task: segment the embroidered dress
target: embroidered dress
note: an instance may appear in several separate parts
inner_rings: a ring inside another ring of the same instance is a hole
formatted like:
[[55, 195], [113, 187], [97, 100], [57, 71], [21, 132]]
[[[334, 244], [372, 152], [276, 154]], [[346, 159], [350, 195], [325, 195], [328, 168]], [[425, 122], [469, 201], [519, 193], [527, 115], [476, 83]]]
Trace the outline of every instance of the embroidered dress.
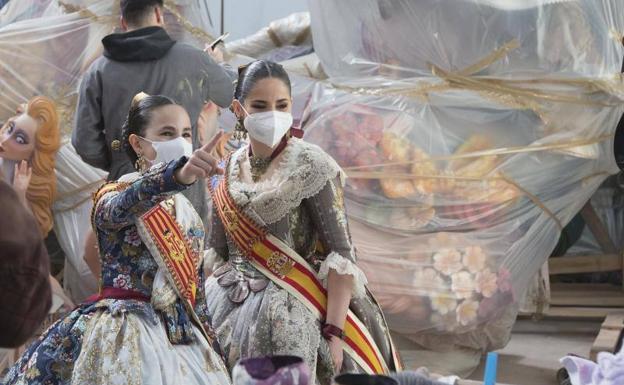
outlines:
[[152, 242], [147, 236], [141, 220], [145, 213], [159, 205], [173, 217], [194, 253], [202, 256], [204, 232], [202, 222], [186, 198], [178, 193], [187, 187], [175, 183], [173, 172], [184, 163], [184, 159], [154, 166], [145, 175], [125, 175], [111, 191], [100, 190], [101, 195], [95, 205], [93, 220], [97, 230], [102, 270], [102, 293], [98, 299], [80, 306], [55, 324], [34, 343], [11, 369], [5, 380], [6, 384], [192, 384], [230, 385], [229, 375], [221, 359], [201, 329], [210, 330], [203, 288], [203, 270], [199, 259], [196, 266], [198, 277], [195, 312], [185, 305]]
[[[318, 147], [292, 137], [283, 152], [275, 159], [265, 179], [253, 184], [249, 167], [247, 146], [233, 153], [226, 171], [229, 183], [229, 193], [241, 211], [289, 246], [314, 267], [324, 284], [330, 268], [339, 274], [354, 276], [353, 298], [351, 308], [368, 329], [387, 362], [392, 361], [389, 334], [378, 306], [365, 289], [366, 277], [355, 263], [356, 256], [351, 241], [344, 206], [342, 191], [343, 174], [339, 166]], [[226, 232], [217, 213], [213, 209], [210, 247], [207, 252], [207, 263], [214, 273], [206, 282], [206, 295], [213, 326], [229, 367], [233, 367], [238, 359], [274, 355], [294, 355], [302, 357], [313, 373], [311, 383], [330, 384], [334, 370], [327, 342], [320, 336], [320, 323], [316, 317], [302, 302], [274, 283], [255, 268]], [[363, 370], [345, 354], [343, 370], [359, 372]], [[324, 252], [317, 252], [320, 245]]]

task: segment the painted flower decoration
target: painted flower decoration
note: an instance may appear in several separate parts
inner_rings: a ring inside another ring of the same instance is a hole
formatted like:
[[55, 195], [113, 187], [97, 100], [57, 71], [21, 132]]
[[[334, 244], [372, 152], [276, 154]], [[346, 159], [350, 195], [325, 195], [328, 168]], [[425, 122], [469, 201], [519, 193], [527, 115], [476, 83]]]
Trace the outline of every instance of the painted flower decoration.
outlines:
[[414, 277], [414, 285], [416, 288], [424, 290], [428, 294], [434, 295], [438, 293], [448, 291], [448, 286], [440, 275], [435, 269], [431, 268], [426, 268], [424, 269], [419, 269], [415, 272]]
[[128, 289], [130, 286], [130, 277], [127, 275], [120, 274], [115, 278], [113, 280], [113, 287], [123, 289]]
[[434, 312], [431, 316], [430, 321], [435, 328], [440, 331], [446, 331], [446, 332], [455, 330], [458, 326], [455, 312], [450, 312], [446, 314], [442, 315]]
[[455, 273], [462, 269], [461, 254], [457, 250], [453, 249], [445, 250], [439, 252], [434, 255], [434, 268], [440, 272], [445, 275], [450, 276]]
[[498, 302], [494, 296], [490, 298], [484, 298], [480, 303], [478, 311], [478, 316], [483, 319], [488, 319], [494, 315], [498, 309]]
[[498, 286], [497, 282], [498, 278], [496, 274], [492, 272], [488, 269], [486, 269], [481, 272], [477, 273], [476, 277], [476, 291], [484, 296], [484, 297], [489, 298], [493, 296], [496, 292], [498, 290]]
[[440, 294], [430, 297], [432, 309], [436, 311], [441, 315], [445, 315], [455, 310], [457, 306], [457, 299], [453, 295], [449, 294]]
[[458, 298], [467, 299], [472, 297], [476, 289], [475, 281], [474, 276], [470, 273], [465, 270], [452, 275], [452, 283], [451, 288]]
[[471, 323], [476, 320], [478, 311], [479, 305], [478, 301], [467, 300], [464, 301], [457, 307], [456, 312], [457, 322], [463, 326], [469, 325]]
[[436, 233], [434, 237], [429, 238], [428, 242], [429, 250], [433, 251], [443, 249], [447, 247], [451, 244], [453, 244], [451, 237], [448, 233], [440, 232]]
[[501, 292], [507, 292], [512, 290], [511, 279], [511, 274], [509, 270], [505, 268], [501, 267], [499, 270], [497, 284]]
[[484, 269], [486, 261], [486, 256], [482, 248], [478, 246], [471, 246], [466, 248], [465, 253], [463, 257], [463, 265], [468, 271], [472, 273], [476, 273]]

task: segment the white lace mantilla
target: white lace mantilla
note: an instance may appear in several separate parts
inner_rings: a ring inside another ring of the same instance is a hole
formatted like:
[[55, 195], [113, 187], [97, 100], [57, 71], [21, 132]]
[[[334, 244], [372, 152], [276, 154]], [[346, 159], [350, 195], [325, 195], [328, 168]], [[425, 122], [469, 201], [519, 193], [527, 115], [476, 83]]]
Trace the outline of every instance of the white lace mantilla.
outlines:
[[343, 184], [346, 176], [343, 171], [337, 163], [319, 147], [297, 138], [291, 138], [282, 154], [279, 166], [270, 178], [259, 183], [249, 184], [240, 180], [240, 165], [242, 161], [248, 158], [248, 147], [244, 147], [236, 151], [232, 156], [229, 169], [229, 190], [234, 201], [255, 219], [260, 219], [266, 224], [271, 224], [277, 222], [285, 216], [294, 208], [298, 207], [304, 199], [312, 197], [321, 191], [327, 182], [338, 176]]
[[330, 269], [335, 270], [338, 275], [350, 275], [354, 277], [353, 288], [352, 294], [354, 298], [361, 298], [365, 297], [366, 293], [365, 287], [368, 282], [364, 273], [355, 263], [335, 252], [331, 252], [322, 263], [319, 270], [318, 277], [323, 283], [325, 288], [327, 288], [327, 280]]

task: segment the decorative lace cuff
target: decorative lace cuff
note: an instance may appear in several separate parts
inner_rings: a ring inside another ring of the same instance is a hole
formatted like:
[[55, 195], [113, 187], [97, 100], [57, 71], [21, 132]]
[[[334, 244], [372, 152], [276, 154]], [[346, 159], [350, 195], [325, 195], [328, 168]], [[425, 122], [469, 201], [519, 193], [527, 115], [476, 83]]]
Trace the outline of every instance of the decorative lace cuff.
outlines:
[[326, 288], [327, 286], [327, 280], [330, 268], [340, 275], [350, 275], [354, 277], [353, 290], [352, 295], [356, 298], [363, 298], [366, 294], [365, 286], [368, 282], [364, 272], [350, 260], [335, 252], [331, 252], [322, 263], [319, 272], [319, 278], [323, 283]]
[[214, 248], [211, 248], [204, 250], [204, 254], [203, 265], [204, 272], [212, 274], [215, 270], [223, 264], [224, 260]]

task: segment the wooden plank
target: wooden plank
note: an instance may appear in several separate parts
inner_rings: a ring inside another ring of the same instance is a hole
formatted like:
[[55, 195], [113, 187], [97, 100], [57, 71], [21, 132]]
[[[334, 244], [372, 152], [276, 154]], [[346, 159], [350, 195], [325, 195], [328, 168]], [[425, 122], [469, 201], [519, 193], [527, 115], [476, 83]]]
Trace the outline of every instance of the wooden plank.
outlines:
[[592, 297], [576, 297], [573, 295], [567, 295], [561, 294], [559, 295], [553, 294], [550, 305], [553, 306], [587, 307], [606, 308], [624, 308], [624, 297], [602, 297], [599, 295]]
[[617, 347], [622, 334], [622, 330], [601, 329], [597, 337], [592, 346], [590, 353], [590, 359], [596, 362], [597, 354], [600, 352], [605, 352], [614, 353]]
[[608, 314], [623, 310], [620, 308], [610, 308], [606, 307], [602, 308], [596, 307], [570, 307], [556, 306], [552, 306], [543, 314], [548, 317], [570, 317], [592, 319], [604, 319]]
[[620, 330], [624, 330], [624, 313], [617, 313], [615, 314], [609, 314], [601, 326], [601, 329]]
[[624, 308], [624, 293], [619, 286], [607, 285], [587, 285], [565, 284], [553, 284], [552, 289], [550, 302], [552, 306], [567, 306], [608, 307], [619, 307]]
[[600, 218], [595, 211], [590, 200], [585, 205], [581, 211], [581, 214], [587, 225], [605, 254], [618, 254], [618, 250], [611, 239], [607, 230]]
[[602, 283], [551, 283], [551, 291], [576, 291], [580, 293], [584, 292], [588, 295], [593, 291], [609, 291], [615, 293], [624, 293], [618, 285], [614, 285]]
[[602, 255], [567, 256], [554, 258], [550, 258], [548, 262], [549, 272], [551, 275], [562, 274], [569, 274], [582, 273], [597, 272], [620, 271], [623, 267], [623, 263], [622, 256], [617, 254], [606, 254]]

